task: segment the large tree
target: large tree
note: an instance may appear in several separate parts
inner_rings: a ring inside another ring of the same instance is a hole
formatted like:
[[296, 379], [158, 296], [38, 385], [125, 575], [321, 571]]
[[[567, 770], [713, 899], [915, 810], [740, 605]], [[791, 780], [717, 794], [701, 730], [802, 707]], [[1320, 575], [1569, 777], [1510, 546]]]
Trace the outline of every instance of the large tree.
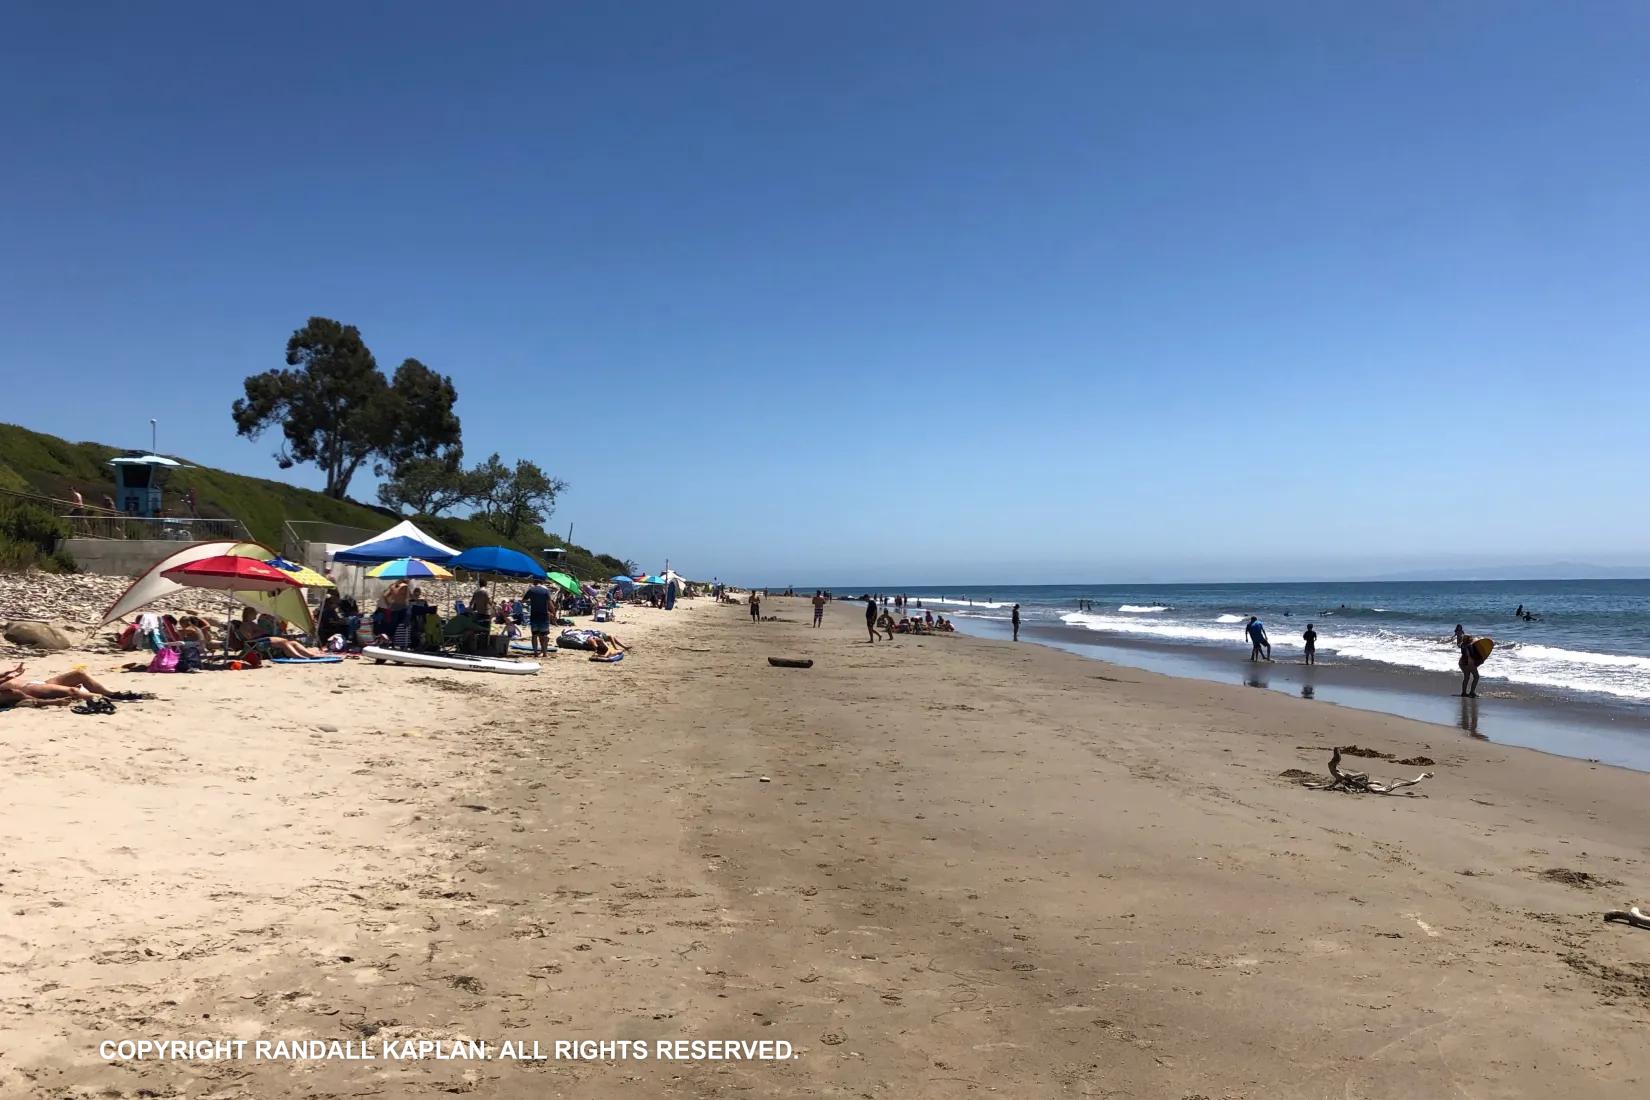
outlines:
[[486, 488], [478, 472], [464, 469], [461, 463], [462, 452], [454, 448], [434, 458], [417, 458], [401, 463], [379, 487], [378, 496], [382, 504], [397, 511], [409, 508], [414, 514], [439, 515], [463, 505], [475, 503], [485, 495]]
[[288, 369], [274, 369], [244, 379], [245, 397], [235, 401], [232, 410], [238, 433], [254, 439], [279, 422], [284, 442], [274, 455], [283, 470], [299, 463], [314, 463], [325, 473], [325, 493], [342, 499], [354, 475], [370, 458], [380, 473], [401, 463], [433, 457], [460, 444], [460, 423], [453, 409], [457, 396], [450, 379], [411, 359], [404, 361], [391, 381], [384, 376], [357, 328], [328, 318], [314, 317], [287, 342], [285, 359]]
[[513, 468], [505, 465], [496, 453], [475, 469], [474, 473], [483, 489], [482, 510], [477, 514], [504, 538], [512, 539], [529, 526], [542, 527], [552, 513], [557, 495], [567, 487], [564, 482], [548, 475], [530, 460], [518, 460]]

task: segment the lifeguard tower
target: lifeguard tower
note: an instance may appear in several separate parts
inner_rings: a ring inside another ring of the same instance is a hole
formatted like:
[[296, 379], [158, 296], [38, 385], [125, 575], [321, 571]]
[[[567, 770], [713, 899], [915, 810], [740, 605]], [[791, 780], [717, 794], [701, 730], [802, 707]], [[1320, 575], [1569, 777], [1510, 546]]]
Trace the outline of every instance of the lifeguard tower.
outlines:
[[172, 469], [182, 468], [182, 464], [173, 459], [151, 453], [135, 452], [109, 461], [114, 470], [115, 490], [114, 499], [118, 510], [131, 516], [157, 518], [163, 516], [163, 489]]

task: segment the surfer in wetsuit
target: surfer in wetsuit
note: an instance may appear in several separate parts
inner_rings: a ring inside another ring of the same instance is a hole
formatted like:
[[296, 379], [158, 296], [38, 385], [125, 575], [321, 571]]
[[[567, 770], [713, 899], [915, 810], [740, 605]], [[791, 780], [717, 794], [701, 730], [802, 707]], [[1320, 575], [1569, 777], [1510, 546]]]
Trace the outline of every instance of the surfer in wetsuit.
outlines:
[[1475, 698], [1480, 675], [1478, 670], [1482, 661], [1474, 647], [1475, 639], [1470, 635], [1465, 633], [1461, 624], [1457, 624], [1454, 633], [1456, 643], [1460, 650], [1459, 667], [1463, 674], [1461, 696]]
[[1021, 624], [1020, 605], [1017, 603], [1013, 605], [1011, 617], [1013, 636], [1013, 640], [1017, 642]]
[[865, 614], [870, 643], [875, 644], [878, 640], [877, 628], [878, 612], [878, 606], [876, 598], [872, 596], [867, 596], [865, 602]]

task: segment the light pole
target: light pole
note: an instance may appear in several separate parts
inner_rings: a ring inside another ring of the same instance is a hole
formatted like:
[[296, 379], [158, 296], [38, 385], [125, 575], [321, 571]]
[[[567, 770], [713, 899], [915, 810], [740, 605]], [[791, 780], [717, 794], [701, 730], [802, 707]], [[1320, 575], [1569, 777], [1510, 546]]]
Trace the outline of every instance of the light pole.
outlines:
[[157, 439], [157, 421], [154, 417], [150, 419], [151, 429], [151, 454], [156, 453]]

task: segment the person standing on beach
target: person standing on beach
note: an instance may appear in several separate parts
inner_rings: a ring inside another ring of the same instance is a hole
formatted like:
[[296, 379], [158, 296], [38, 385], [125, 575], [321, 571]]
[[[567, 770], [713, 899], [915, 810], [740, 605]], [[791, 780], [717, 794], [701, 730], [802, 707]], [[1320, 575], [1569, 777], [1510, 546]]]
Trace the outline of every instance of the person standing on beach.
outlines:
[[1315, 665], [1315, 646], [1317, 638], [1317, 633], [1312, 623], [1308, 623], [1307, 627], [1303, 635], [1305, 646], [1305, 663], [1309, 665]]
[[817, 590], [812, 600], [813, 612], [812, 627], [817, 628], [821, 626], [826, 600], [822, 590]]
[[1013, 640], [1017, 642], [1020, 630], [1021, 620], [1020, 605], [1017, 603], [1013, 605], [1011, 616], [1011, 620], [1013, 635]]
[[870, 642], [874, 645], [878, 640], [877, 630], [878, 608], [877, 599], [873, 596], [867, 596], [865, 602], [865, 616]]
[[1476, 698], [1476, 690], [1480, 678], [1479, 667], [1483, 663], [1474, 646], [1476, 639], [1465, 632], [1461, 624], [1457, 624], [1454, 631], [1455, 641], [1460, 651], [1458, 666], [1462, 673], [1461, 697]]
[[751, 622], [760, 622], [760, 613], [761, 599], [759, 591], [753, 588], [749, 597], [749, 603]]
[[1245, 629], [1252, 646], [1250, 661], [1255, 662], [1263, 658], [1268, 661], [1272, 660], [1270, 652], [1270, 644], [1265, 631], [1264, 625], [1256, 616], [1251, 616]]
[[551, 622], [551, 592], [542, 581], [536, 581], [524, 591], [524, 598], [527, 603], [529, 628], [534, 655], [548, 657]]

